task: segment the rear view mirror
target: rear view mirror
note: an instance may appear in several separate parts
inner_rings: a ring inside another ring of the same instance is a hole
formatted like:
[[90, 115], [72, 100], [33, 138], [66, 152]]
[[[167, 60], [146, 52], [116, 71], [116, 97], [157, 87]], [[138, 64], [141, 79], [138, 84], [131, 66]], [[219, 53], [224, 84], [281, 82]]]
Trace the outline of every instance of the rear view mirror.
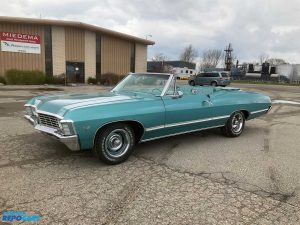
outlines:
[[183, 92], [181, 91], [177, 91], [177, 95], [180, 97], [184, 96], [183, 95]]
[[176, 98], [181, 98], [183, 96], [183, 92], [182, 91], [178, 91], [171, 97]]

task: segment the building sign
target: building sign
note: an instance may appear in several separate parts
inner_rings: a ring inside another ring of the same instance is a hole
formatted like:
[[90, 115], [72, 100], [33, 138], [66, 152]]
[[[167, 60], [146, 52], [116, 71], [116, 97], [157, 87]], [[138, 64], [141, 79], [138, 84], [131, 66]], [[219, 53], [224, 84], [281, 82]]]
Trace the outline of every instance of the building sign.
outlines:
[[40, 40], [40, 36], [28, 34], [15, 33], [9, 32], [0, 32], [1, 47], [1, 51], [10, 52], [30, 53], [35, 54], [39, 54], [41, 53]]

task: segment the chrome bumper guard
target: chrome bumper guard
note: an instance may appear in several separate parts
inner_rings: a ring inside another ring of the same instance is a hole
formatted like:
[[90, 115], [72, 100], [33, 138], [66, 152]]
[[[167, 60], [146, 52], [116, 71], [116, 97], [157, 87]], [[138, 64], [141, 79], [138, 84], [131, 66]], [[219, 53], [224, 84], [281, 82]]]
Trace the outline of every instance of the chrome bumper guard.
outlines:
[[34, 127], [34, 128], [42, 133], [50, 136], [56, 139], [57, 139], [68, 147], [70, 150], [75, 151], [79, 151], [80, 149], [80, 148], [77, 135], [68, 136], [64, 136], [58, 133], [57, 130], [49, 127], [43, 126], [40, 125], [35, 123], [34, 119], [30, 116], [29, 115], [25, 115], [25, 117]]

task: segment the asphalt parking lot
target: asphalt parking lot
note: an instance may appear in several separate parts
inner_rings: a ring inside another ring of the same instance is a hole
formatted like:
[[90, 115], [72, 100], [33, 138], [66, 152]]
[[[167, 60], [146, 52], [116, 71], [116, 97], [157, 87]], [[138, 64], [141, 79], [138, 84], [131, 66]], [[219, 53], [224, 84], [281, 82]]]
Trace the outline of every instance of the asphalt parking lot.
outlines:
[[[104, 88], [93, 86], [71, 87], [39, 86], [26, 87], [2, 86], [0, 90], [0, 213], [8, 210], [23, 211], [41, 216], [40, 224], [211, 224], [300, 224], [300, 105], [287, 102], [274, 104], [270, 113], [257, 119], [247, 122], [244, 132], [239, 138], [224, 138], [218, 129], [163, 139], [138, 145], [132, 157], [125, 163], [114, 166], [105, 165], [86, 151], [70, 152], [64, 145], [37, 132], [23, 118], [23, 106], [26, 100], [33, 96], [63, 92], [75, 92], [104, 91]], [[261, 91], [271, 96], [272, 100], [282, 100], [300, 102], [300, 87], [277, 86], [267, 85], [234, 84], [234, 86], [247, 90]]]

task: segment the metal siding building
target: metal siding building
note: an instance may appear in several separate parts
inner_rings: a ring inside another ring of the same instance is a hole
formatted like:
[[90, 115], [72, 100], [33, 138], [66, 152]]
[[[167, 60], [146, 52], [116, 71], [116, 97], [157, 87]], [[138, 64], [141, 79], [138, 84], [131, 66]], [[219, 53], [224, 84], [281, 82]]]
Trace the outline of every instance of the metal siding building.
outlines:
[[[95, 26], [78, 22], [54, 20], [36, 19], [9, 17], [0, 17], [1, 46], [0, 57], [0, 76], [10, 69], [31, 70], [40, 70], [45, 72], [47, 76], [67, 74], [68, 80], [72, 82], [82, 82], [86, 81], [88, 77], [98, 77], [106, 73], [113, 73], [121, 75], [131, 72], [146, 72], [147, 68], [147, 45], [154, 45], [154, 42], [144, 39], [121, 33]], [[38, 42], [23, 43], [31, 35], [35, 36], [39, 38]], [[80, 78], [69, 78], [75, 70], [81, 71]], [[35, 52], [27, 52], [26, 49], [36, 48]], [[20, 40], [16, 40], [12, 36], [17, 37], [26, 38]], [[26, 50], [22, 51], [18, 48], [23, 48]], [[6, 35], [5, 39], [2, 37]], [[11, 43], [17, 43], [16, 45]]]

